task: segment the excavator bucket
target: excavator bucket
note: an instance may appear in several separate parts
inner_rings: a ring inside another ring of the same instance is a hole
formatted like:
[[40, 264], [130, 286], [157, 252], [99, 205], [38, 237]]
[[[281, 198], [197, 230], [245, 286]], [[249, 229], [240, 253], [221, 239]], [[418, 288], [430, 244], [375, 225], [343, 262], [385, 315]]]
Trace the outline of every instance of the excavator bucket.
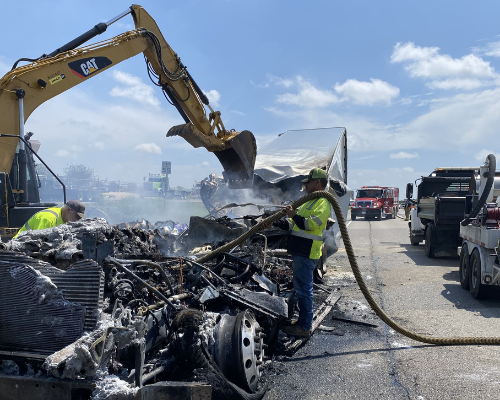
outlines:
[[230, 148], [220, 151], [213, 152], [218, 158], [224, 169], [223, 176], [228, 183], [228, 187], [234, 189], [247, 188], [251, 188], [253, 184], [253, 174], [257, 151], [255, 137], [250, 131], [243, 131], [228, 141]]
[[[233, 137], [224, 143], [214, 135], [209, 137], [197, 130], [192, 123], [188, 123], [172, 127], [167, 133], [166, 137], [177, 136], [181, 136], [195, 148], [204, 147], [209, 151], [214, 153], [219, 160], [224, 170], [223, 174], [225, 179], [228, 183], [228, 187], [232, 189], [249, 188], [253, 186], [253, 174], [257, 151], [255, 137], [250, 131], [243, 131], [236, 134], [232, 132]], [[225, 146], [224, 150], [217, 150], [221, 148], [221, 142]]]

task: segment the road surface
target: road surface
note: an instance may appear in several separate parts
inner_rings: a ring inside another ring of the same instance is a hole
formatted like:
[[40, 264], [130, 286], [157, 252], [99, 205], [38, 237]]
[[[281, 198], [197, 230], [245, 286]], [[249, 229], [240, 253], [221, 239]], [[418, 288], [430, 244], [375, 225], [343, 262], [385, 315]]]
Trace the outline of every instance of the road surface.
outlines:
[[[283, 357], [273, 364], [270, 374], [270, 389], [266, 395], [265, 400], [292, 399], [415, 399], [421, 400], [470, 399], [500, 399], [500, 369], [498, 365], [500, 346], [438, 346], [419, 343], [394, 332], [375, 316], [364, 299], [352, 275], [342, 243], [339, 252], [328, 259], [328, 273], [324, 282], [333, 289], [342, 292], [342, 298], [322, 324], [336, 328], [331, 332], [317, 330], [309, 342], [292, 357]], [[366, 222], [362, 218], [351, 222], [348, 228], [359, 266], [372, 293], [384, 310], [401, 325], [418, 333], [437, 337], [500, 336], [500, 292], [493, 289], [486, 300], [475, 300], [460, 286], [458, 274], [458, 258], [432, 259], [425, 258], [423, 246], [414, 247], [409, 244], [407, 222], [399, 219]], [[339, 317], [376, 324], [377, 329], [338, 321], [331, 317]]]

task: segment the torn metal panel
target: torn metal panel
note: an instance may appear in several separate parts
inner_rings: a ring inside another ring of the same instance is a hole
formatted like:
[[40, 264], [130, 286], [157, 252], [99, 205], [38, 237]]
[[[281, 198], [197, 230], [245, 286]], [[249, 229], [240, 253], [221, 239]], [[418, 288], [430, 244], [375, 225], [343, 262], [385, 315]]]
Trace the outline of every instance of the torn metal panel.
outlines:
[[197, 247], [209, 243], [218, 242], [226, 239], [226, 241], [235, 239], [247, 231], [248, 227], [235, 221], [228, 221], [224, 223], [199, 217], [193, 216], [190, 219], [188, 236], [187, 240], [189, 248]]
[[288, 318], [288, 306], [285, 299], [282, 297], [276, 296], [272, 296], [267, 293], [255, 292], [246, 289], [234, 290], [225, 288], [221, 290], [221, 294], [244, 305], [264, 314], [276, 318], [281, 318], [279, 317]]

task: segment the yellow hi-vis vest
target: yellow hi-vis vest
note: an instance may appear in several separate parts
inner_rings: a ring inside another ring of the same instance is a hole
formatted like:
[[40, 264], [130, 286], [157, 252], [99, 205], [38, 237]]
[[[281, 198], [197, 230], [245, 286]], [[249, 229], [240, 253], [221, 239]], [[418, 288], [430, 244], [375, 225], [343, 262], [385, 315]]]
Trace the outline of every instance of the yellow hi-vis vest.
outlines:
[[61, 213], [61, 208], [55, 207], [42, 210], [32, 216], [18, 232], [13, 238], [16, 239], [21, 232], [25, 232], [31, 230], [37, 230], [54, 227], [60, 225], [64, 223]]
[[320, 258], [322, 254], [321, 250], [323, 241], [322, 233], [326, 226], [331, 210], [331, 206], [328, 200], [324, 198], [318, 198], [310, 201], [302, 205], [296, 214], [305, 218], [304, 224], [306, 228], [303, 230], [298, 227], [293, 220], [289, 219], [292, 229], [291, 233], [288, 239], [287, 251], [292, 254], [301, 256], [316, 260]]

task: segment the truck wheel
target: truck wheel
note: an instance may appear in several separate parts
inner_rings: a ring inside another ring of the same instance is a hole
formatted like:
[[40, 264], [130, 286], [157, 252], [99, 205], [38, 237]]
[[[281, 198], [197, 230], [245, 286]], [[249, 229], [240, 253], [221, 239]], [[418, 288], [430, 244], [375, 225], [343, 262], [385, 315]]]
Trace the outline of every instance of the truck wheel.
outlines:
[[375, 218], [377, 218], [379, 220], [383, 219], [382, 218], [382, 210], [380, 210], [379, 213]]
[[415, 239], [414, 234], [413, 236], [410, 232], [410, 242], [412, 246], [417, 246], [419, 245], [419, 241]]
[[467, 244], [463, 244], [460, 255], [459, 269], [460, 283], [462, 288], [466, 290], [470, 289], [469, 288], [470, 274], [470, 263]]
[[425, 255], [429, 258], [433, 258], [435, 257], [434, 252], [434, 247], [435, 229], [433, 225], [432, 224], [428, 224], [425, 235]]
[[351, 214], [351, 220], [354, 220], [352, 221], [356, 220], [356, 215]]
[[470, 278], [469, 282], [470, 292], [474, 299], [480, 299], [484, 297], [485, 287], [481, 282], [481, 262], [479, 253], [476, 248], [472, 253], [469, 264], [470, 268], [470, 274], [469, 276]]

